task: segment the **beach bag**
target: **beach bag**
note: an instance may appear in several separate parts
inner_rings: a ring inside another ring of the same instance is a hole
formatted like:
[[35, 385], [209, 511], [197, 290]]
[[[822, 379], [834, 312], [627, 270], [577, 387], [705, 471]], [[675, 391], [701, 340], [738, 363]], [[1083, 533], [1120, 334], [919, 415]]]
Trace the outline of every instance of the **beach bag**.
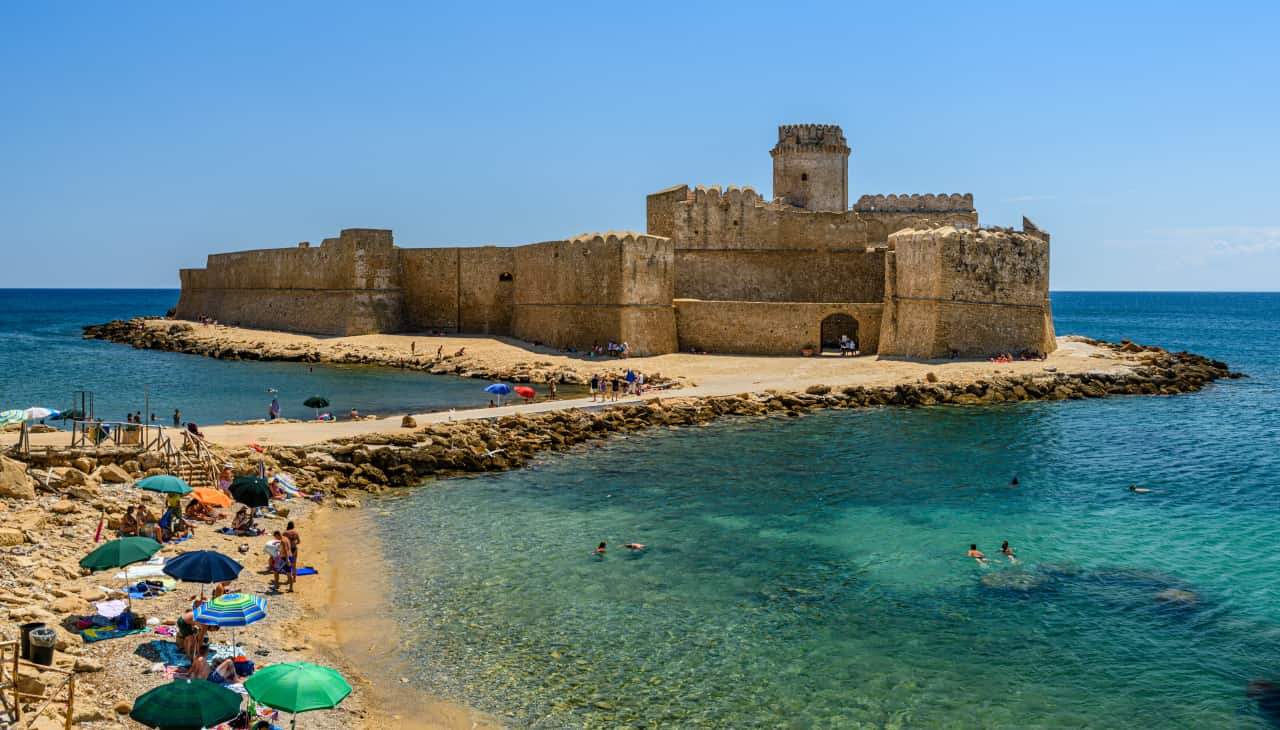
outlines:
[[280, 554], [280, 545], [279, 541], [274, 539], [267, 542], [264, 546], [263, 550], [265, 553], [273, 558], [278, 558]]

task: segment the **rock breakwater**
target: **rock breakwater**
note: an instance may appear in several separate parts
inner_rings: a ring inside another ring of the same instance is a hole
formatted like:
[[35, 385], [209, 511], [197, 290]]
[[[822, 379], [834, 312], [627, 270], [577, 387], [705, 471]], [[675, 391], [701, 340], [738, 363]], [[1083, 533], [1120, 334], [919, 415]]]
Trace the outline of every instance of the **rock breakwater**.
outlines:
[[999, 377], [979, 382], [959, 384], [922, 381], [887, 387], [810, 388], [804, 393], [771, 391], [725, 396], [657, 398], [641, 403], [618, 405], [595, 411], [574, 409], [429, 425], [409, 432], [365, 434], [305, 447], [270, 446], [266, 457], [280, 468], [292, 472], [306, 488], [333, 494], [350, 488], [373, 491], [416, 484], [426, 478], [508, 469], [522, 465], [542, 451], [567, 449], [586, 442], [656, 427], [698, 426], [723, 417], [796, 417], [815, 409], [990, 404], [1011, 401], [1068, 400], [1127, 395], [1173, 395], [1197, 391], [1217, 379], [1242, 377], [1225, 364], [1186, 352], [1172, 353], [1127, 343], [1111, 347], [1140, 347], [1142, 364], [1122, 373], [1108, 372]]
[[[137, 348], [183, 353], [227, 360], [272, 361], [366, 365], [415, 370], [427, 373], [523, 383], [544, 383], [585, 384], [590, 377], [573, 369], [546, 361], [534, 360], [501, 367], [479, 362], [457, 351], [438, 355], [407, 353], [392, 348], [345, 346], [324, 350], [317, 346], [293, 342], [285, 344], [260, 341], [245, 341], [216, 336], [216, 330], [202, 331], [211, 326], [179, 322], [166, 326], [147, 326], [147, 321], [160, 318], [135, 318], [128, 320], [118, 320], [83, 327], [83, 338], [108, 341]], [[650, 376], [649, 381], [655, 385], [665, 382], [660, 376]], [[430, 344], [432, 339], [424, 337], [422, 342]]]

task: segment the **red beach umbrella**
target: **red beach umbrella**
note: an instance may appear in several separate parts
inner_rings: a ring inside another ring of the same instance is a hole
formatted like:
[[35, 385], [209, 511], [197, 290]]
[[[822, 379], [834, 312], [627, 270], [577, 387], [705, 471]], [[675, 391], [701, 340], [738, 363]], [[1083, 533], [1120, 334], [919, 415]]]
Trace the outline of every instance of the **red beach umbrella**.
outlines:
[[518, 386], [513, 389], [516, 394], [528, 400], [531, 400], [536, 397], [536, 393], [534, 389], [526, 386]]

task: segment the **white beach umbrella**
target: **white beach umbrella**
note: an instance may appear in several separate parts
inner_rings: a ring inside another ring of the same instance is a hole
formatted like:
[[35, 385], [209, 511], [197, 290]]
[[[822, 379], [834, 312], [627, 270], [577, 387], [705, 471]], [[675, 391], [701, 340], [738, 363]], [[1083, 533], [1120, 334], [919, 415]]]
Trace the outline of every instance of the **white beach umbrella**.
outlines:
[[39, 420], [58, 415], [59, 411], [53, 409], [42, 407], [31, 407], [25, 410], [25, 416], [26, 420]]

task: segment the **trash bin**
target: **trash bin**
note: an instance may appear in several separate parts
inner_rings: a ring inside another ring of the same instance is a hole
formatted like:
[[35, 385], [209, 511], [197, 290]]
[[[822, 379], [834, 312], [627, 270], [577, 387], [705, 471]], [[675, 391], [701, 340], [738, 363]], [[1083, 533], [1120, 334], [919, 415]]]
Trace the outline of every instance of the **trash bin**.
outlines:
[[53, 662], [54, 650], [57, 637], [56, 629], [44, 627], [31, 630], [29, 637], [31, 662], [45, 666], [51, 666]]
[[29, 640], [29, 635], [32, 630], [46, 627], [45, 622], [28, 622], [20, 625], [20, 658], [29, 661], [31, 657], [31, 646]]

